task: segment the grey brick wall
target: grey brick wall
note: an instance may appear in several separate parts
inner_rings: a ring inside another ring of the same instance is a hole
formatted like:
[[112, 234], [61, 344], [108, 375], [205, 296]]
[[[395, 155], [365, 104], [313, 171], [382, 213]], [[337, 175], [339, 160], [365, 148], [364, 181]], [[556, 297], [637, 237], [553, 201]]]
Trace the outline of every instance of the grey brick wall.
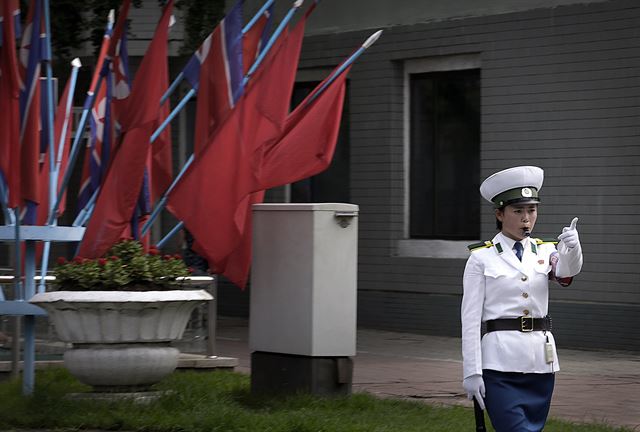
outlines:
[[[358, 296], [358, 325], [362, 327], [404, 332], [430, 334], [444, 336], [459, 337], [460, 333], [459, 311], [461, 298], [457, 295], [447, 295], [426, 293], [388, 291], [381, 290], [360, 290]], [[564, 302], [551, 302], [549, 310], [553, 318], [553, 332], [559, 348], [605, 349], [638, 351], [640, 340], [637, 333], [632, 330], [638, 311], [637, 305]]]
[[[553, 290], [551, 297], [558, 335], [564, 346], [640, 349], [640, 336], [628, 330], [631, 316], [640, 312], [640, 226], [636, 216], [640, 211], [640, 127], [639, 123], [640, 103], [640, 4], [627, 0], [539, 9], [522, 12], [387, 28], [382, 38], [355, 65], [350, 74], [351, 150], [351, 201], [360, 206], [359, 271], [359, 324], [379, 328], [456, 335], [459, 330], [459, 307], [464, 260], [407, 258], [395, 256], [396, 242], [403, 237], [404, 199], [403, 61], [411, 59], [472, 53], [480, 54], [482, 77], [482, 122], [481, 165], [483, 178], [504, 167], [526, 164], [542, 166], [546, 175], [536, 236], [557, 236], [575, 215], [581, 218], [578, 224], [584, 251], [585, 269], [570, 288]], [[309, 37], [305, 39], [301, 68], [334, 66], [370, 34], [371, 30]], [[494, 221], [490, 206], [482, 204], [482, 239], [493, 237]]]

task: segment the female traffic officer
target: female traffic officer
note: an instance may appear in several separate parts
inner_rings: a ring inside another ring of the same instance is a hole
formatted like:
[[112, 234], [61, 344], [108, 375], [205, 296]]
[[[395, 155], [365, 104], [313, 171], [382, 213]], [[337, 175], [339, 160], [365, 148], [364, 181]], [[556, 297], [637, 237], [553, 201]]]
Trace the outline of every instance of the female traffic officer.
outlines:
[[[470, 246], [471, 252], [464, 271], [463, 284], [464, 291], [461, 310], [464, 387], [470, 399], [475, 397], [481, 407], [486, 408], [496, 432], [517, 432], [542, 431], [547, 417], [554, 385], [554, 374], [559, 368], [554, 339], [551, 330], [551, 320], [548, 316], [548, 284], [550, 280], [567, 286], [582, 267], [582, 252], [576, 227], [577, 217], [565, 228], [556, 241], [544, 241], [530, 236], [536, 222], [539, 199], [538, 194], [543, 182], [543, 169], [531, 166], [521, 166], [500, 171], [487, 178], [480, 187], [481, 195], [494, 205], [499, 232], [491, 241]], [[481, 326], [484, 322], [487, 331], [481, 339]]]

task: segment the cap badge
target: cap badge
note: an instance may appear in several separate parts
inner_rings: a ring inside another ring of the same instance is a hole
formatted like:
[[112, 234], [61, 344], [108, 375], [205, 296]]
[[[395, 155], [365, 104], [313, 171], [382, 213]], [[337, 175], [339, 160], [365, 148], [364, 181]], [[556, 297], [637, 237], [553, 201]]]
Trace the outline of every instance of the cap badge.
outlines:
[[532, 191], [530, 188], [524, 187], [526, 188], [522, 188], [521, 193], [522, 196], [527, 198], [532, 197]]

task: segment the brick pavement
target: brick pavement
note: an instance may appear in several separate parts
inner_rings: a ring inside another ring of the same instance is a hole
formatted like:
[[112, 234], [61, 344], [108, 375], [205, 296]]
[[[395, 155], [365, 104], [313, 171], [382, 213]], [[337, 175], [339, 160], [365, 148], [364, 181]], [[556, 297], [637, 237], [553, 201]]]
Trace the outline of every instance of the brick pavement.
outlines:
[[[425, 401], [427, 403], [472, 406], [462, 392], [460, 342], [459, 338], [452, 338], [363, 329], [359, 329], [354, 369], [353, 391], [364, 391], [383, 397], [391, 397]], [[561, 371], [557, 375], [550, 416], [578, 422], [598, 422], [640, 430], [640, 353], [568, 350], [560, 347], [559, 351]], [[217, 348], [220, 355], [239, 358], [239, 365], [235, 370], [250, 374], [250, 362], [246, 321], [222, 318], [218, 326]]]

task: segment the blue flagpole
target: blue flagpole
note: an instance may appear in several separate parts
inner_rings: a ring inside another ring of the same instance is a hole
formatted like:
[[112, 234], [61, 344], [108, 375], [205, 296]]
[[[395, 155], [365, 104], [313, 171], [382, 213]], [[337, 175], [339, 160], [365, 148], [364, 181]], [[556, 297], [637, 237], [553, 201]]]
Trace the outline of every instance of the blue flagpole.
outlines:
[[[51, 52], [51, 34], [50, 19], [49, 0], [43, 0], [43, 6], [45, 22], [45, 34], [46, 40], [43, 59], [45, 63], [46, 75], [47, 107], [48, 140], [49, 156], [49, 211], [53, 208], [57, 182], [55, 174], [56, 149], [54, 139], [54, 115], [52, 66], [51, 61], [52, 57]], [[51, 212], [49, 218], [51, 221]]]
[[158, 242], [156, 246], [159, 248], [162, 248], [166, 242], [170, 240], [173, 236], [183, 228], [184, 224], [181, 220], [180, 222], [178, 222], [166, 236]]
[[87, 210], [83, 218], [82, 218], [77, 226], [85, 226], [90, 218], [94, 210], [95, 206], [95, 202], [90, 205], [90, 206]]
[[78, 214], [72, 225], [73, 226], [82, 226], [88, 217], [87, 214], [90, 215], [100, 190], [100, 186], [98, 186], [88, 201], [83, 208]]
[[[260, 9], [252, 18], [242, 29], [242, 35], [246, 34], [257, 22], [259, 19], [265, 12], [274, 2], [276, 0], [267, 0]], [[184, 78], [184, 72], [181, 71], [176, 77], [162, 97], [160, 101], [160, 105], [163, 105], [166, 101], [174, 92], [179, 86], [179, 85]]]
[[[58, 145], [57, 158], [55, 165], [55, 169], [52, 175], [54, 179], [51, 183], [54, 189], [54, 195], [57, 185], [57, 181], [63, 157], [65, 139], [67, 131], [77, 80], [78, 73], [81, 66], [81, 61], [77, 58], [72, 61], [72, 68], [69, 85], [69, 92], [65, 106], [64, 119], [63, 125]], [[39, 293], [45, 292], [46, 286], [46, 276], [48, 269], [48, 264], [50, 253], [51, 241], [45, 241], [43, 251], [41, 266], [41, 276], [38, 288]], [[57, 218], [54, 217], [53, 225], [57, 225]], [[52, 195], [50, 189], [50, 197]]]
[[15, 222], [13, 213], [12, 209], [9, 208], [7, 204], [8, 200], [8, 194], [6, 185], [3, 179], [2, 175], [0, 175], [0, 200], [4, 216], [4, 220], [6, 225], [13, 225]]
[[166, 101], [173, 93], [178, 87], [181, 82], [184, 78], [184, 73], [181, 71], [176, 77], [170, 86], [167, 90], [162, 97], [160, 101], [160, 105], [163, 105]]
[[[59, 207], [63, 195], [67, 187], [71, 177], [74, 165], [80, 149], [80, 141], [84, 133], [89, 113], [92, 108], [95, 101], [95, 93], [102, 83], [103, 77], [98, 69], [95, 73], [100, 73], [99, 77], [94, 88], [89, 88], [79, 123], [76, 130], [76, 134], [69, 155], [67, 167], [65, 171], [64, 176], [53, 207], [50, 212], [47, 224], [51, 225]], [[113, 29], [114, 17], [113, 9], [109, 13], [107, 26], [103, 40], [103, 44], [109, 42], [111, 29]], [[102, 63], [99, 57], [98, 66]]]
[[242, 30], [243, 35], [247, 33], [257, 22], [260, 18], [274, 2], [276, 0], [267, 0], [260, 9], [245, 26]]
[[[23, 293], [21, 280], [22, 266], [20, 231], [20, 210], [18, 206], [13, 209], [15, 216], [15, 240], [14, 244], [15, 250], [14, 288], [14, 299], [19, 300], [25, 300]], [[20, 355], [17, 351], [15, 359], [15, 365], [19, 366]], [[25, 388], [31, 384], [23, 380], [23, 392], [28, 393], [28, 391], [24, 392]], [[18, 342], [13, 345], [19, 351], [19, 336], [18, 338]], [[23, 361], [23, 368], [28, 368], [31, 366]], [[19, 330], [13, 333], [17, 336], [19, 335]], [[20, 323], [16, 320], [16, 324]]]
[[[171, 122], [181, 111], [190, 99], [194, 97], [196, 93], [196, 89], [190, 89], [189, 91], [156, 130], [151, 136], [150, 143], [154, 142]], [[274, 0], [268, 0], [254, 16], [251, 21], [244, 26], [242, 30], [242, 34], [247, 33], [255, 24], [263, 13], [273, 4]], [[172, 83], [169, 88], [162, 97], [160, 103], [162, 105], [178, 86], [184, 77], [184, 73], [182, 71]], [[151, 217], [143, 227], [142, 235], [146, 234], [150, 227], [150, 223], [157, 218], [157, 214], [154, 218], [153, 213]], [[87, 203], [80, 213], [85, 213], [90, 204]], [[154, 209], [154, 213], [159, 213], [163, 209], [165, 204], [163, 204], [159, 210]], [[175, 180], [177, 181], [181, 177], [181, 173]], [[163, 197], [170, 192], [166, 191], [163, 195]], [[188, 167], [186, 165], [183, 170]]]
[[356, 59], [379, 38], [383, 31], [384, 30], [379, 30], [374, 33], [346, 60], [339, 67], [312, 96], [308, 99], [307, 104], [308, 105], [312, 103], [342, 72], [354, 63]]
[[192, 163], [194, 160], [194, 155], [192, 154], [186, 162], [178, 176], [174, 179], [168, 189], [165, 191], [155, 207], [150, 216], [143, 226], [141, 230], [141, 235], [145, 235], [150, 228], [154, 220], [158, 217], [160, 212], [164, 209], [169, 194], [173, 189], [180, 179], [184, 173]]
[[[378, 39], [382, 33], [381, 29], [370, 36], [361, 46], [358, 50], [357, 50], [348, 58], [343, 63], [317, 91], [308, 100], [307, 104], [309, 104], [319, 96], [328, 86], [332, 82], [351, 65], [356, 61], [358, 57]], [[180, 222], [156, 245], [160, 248], [184, 225], [183, 222]], [[151, 219], [147, 222], [150, 223]]]
[[19, 207], [15, 207], [14, 212], [16, 216], [15, 229], [15, 255], [16, 263], [14, 275], [15, 275], [14, 284], [14, 299], [24, 299], [22, 292], [21, 285], [21, 270], [22, 268], [20, 240], [20, 222]]
[[[67, 166], [60, 189], [58, 192], [54, 207], [52, 208], [50, 216], [47, 222], [49, 225], [54, 222], [52, 216], [56, 213], [65, 190], [70, 180], [72, 172], [72, 168], [74, 165], [80, 149], [80, 141], [84, 132], [89, 112], [93, 106], [95, 96], [94, 92], [88, 92], [87, 95], [81, 116], [70, 152]], [[99, 77], [97, 88], [101, 85], [102, 77]]]
[[246, 85], [250, 78], [257, 69], [262, 62], [277, 39], [293, 16], [295, 12], [299, 9], [302, 4], [304, 0], [296, 0], [276, 29], [265, 47], [260, 53], [258, 57], [254, 62], [248, 72], [244, 78], [242, 88]]
[[[191, 89], [184, 97], [152, 135], [150, 142], [153, 143], [172, 120], [176, 117], [186, 104], [196, 93], [197, 89]], [[268, 0], [246, 25], [242, 29], [242, 35], [246, 34], [255, 24], [263, 13], [270, 7], [274, 0]], [[180, 82], [184, 77], [184, 73], [182, 71], [172, 83], [169, 88], [162, 97], [160, 103], [162, 105], [178, 86]], [[282, 30], [279, 28], [280, 32], [274, 33], [275, 38], [270, 39], [269, 43], [265, 49], [261, 52], [262, 59], [259, 56], [252, 66], [252, 70], [249, 71], [249, 75], [255, 71], [264, 57], [262, 53], [266, 53]], [[292, 15], [296, 8], [300, 6], [303, 0], [297, 0], [294, 4], [300, 4], [292, 9], [288, 14]], [[245, 85], [248, 80], [248, 76], [245, 76], [241, 88]], [[291, 17], [284, 17], [287, 22]]]
[[[244, 79], [241, 88], [243, 88], [249, 80], [251, 76], [257, 69], [266, 56], [268, 52], [291, 19], [296, 10], [302, 5], [303, 0], [296, 0], [291, 8], [281, 22], [270, 38], [267, 44], [253, 64]], [[166, 205], [166, 196], [171, 190], [167, 190], [162, 196], [164, 199], [159, 200], [149, 219], [144, 225], [141, 231], [143, 235], [148, 231], [160, 212]], [[175, 117], [173, 111], [164, 123], [154, 133], [151, 139], [152, 143], [171, 120], [169, 119]], [[189, 158], [190, 162], [183, 167], [176, 177], [172, 186], [180, 180], [193, 160], [193, 154]], [[270, 5], [261, 8], [261, 15]], [[193, 89], [185, 97], [192, 97], [191, 93]], [[175, 234], [175, 226], [171, 233]], [[176, 109], [181, 106], [179, 105]]]
[[179, 113], [184, 107], [189, 100], [196, 94], [196, 90], [192, 88], [183, 98], [177, 106], [173, 109], [169, 115], [152, 135], [150, 140], [150, 144], [154, 142], [160, 135], [168, 125]]
[[70, 115], [73, 104], [73, 99], [77, 82], [77, 78], [79, 70], [82, 65], [79, 58], [75, 58], [72, 62], [72, 69], [70, 78], [68, 99], [65, 106], [64, 119], [58, 147], [55, 171], [57, 185], [57, 179], [59, 175], [63, 158], [62, 154], [65, 146], [66, 137], [69, 126]]

